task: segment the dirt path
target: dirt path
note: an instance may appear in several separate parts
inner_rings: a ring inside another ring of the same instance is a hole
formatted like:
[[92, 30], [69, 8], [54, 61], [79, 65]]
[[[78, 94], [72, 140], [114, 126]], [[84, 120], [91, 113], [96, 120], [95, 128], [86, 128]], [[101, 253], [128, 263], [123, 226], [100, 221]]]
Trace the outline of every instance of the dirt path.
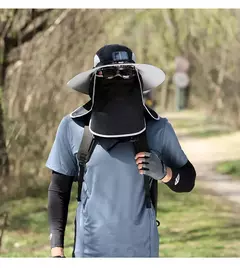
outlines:
[[185, 128], [180, 128], [176, 126], [182, 121], [195, 122], [195, 128], [196, 126], [196, 114], [190, 113], [172, 113], [164, 115], [173, 125], [183, 149], [192, 163], [195, 165], [198, 177], [197, 182], [197, 186], [206, 188], [210, 190], [214, 193], [240, 205], [240, 181], [234, 180], [231, 176], [219, 174], [215, 172], [214, 168], [217, 162], [227, 160], [240, 159], [240, 130], [239, 132], [206, 138], [197, 138], [191, 137], [191, 133], [189, 133], [191, 127]]

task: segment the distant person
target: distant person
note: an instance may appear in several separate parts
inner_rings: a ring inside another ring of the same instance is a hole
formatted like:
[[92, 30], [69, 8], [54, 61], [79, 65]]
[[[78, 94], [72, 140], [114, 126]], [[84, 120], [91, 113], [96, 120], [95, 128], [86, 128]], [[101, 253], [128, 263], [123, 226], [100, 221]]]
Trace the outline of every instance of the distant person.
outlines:
[[46, 166], [53, 171], [49, 188], [48, 206], [51, 244], [51, 253], [53, 257], [64, 257], [64, 242], [65, 230], [68, 214], [68, 208], [73, 180], [78, 180], [78, 203], [75, 222], [75, 238], [73, 252], [73, 257], [159, 257], [159, 235], [157, 227], [156, 214], [157, 188], [158, 182], [164, 184], [176, 192], [190, 192], [194, 187], [196, 174], [194, 168], [183, 151], [172, 127], [166, 118], [162, 118], [153, 110], [145, 105], [143, 98], [143, 92], [156, 87], [164, 81], [165, 77], [163, 71], [151, 65], [137, 64], [134, 53], [126, 46], [113, 44], [105, 46], [98, 50], [94, 58], [94, 68], [79, 74], [69, 81], [68, 86], [90, 96], [91, 100], [83, 106], [76, 109], [70, 114], [63, 118], [58, 128], [53, 146], [46, 164]]
[[182, 56], [179, 56], [175, 58], [176, 70], [174, 75], [173, 76], [173, 82], [175, 83], [176, 89], [176, 110], [179, 111], [186, 109], [188, 104], [189, 94], [189, 90], [190, 80], [188, 72], [189, 72], [190, 63], [189, 63], [188, 59]]

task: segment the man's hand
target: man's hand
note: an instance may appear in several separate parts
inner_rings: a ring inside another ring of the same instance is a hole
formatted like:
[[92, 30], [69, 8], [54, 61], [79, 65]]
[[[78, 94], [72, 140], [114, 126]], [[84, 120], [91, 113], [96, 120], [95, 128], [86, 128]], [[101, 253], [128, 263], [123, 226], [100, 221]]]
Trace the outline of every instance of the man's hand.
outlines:
[[149, 176], [154, 179], [159, 180], [160, 180], [165, 183], [169, 181], [172, 177], [172, 172], [170, 168], [166, 167], [166, 166], [160, 158], [153, 152], [152, 153], [146, 152], [139, 152], [135, 157], [136, 163], [138, 167], [140, 175], [141, 174], [143, 174]]
[[61, 247], [55, 247], [51, 249], [51, 256], [53, 257], [58, 256], [62, 256], [63, 258], [64, 254], [64, 249]]

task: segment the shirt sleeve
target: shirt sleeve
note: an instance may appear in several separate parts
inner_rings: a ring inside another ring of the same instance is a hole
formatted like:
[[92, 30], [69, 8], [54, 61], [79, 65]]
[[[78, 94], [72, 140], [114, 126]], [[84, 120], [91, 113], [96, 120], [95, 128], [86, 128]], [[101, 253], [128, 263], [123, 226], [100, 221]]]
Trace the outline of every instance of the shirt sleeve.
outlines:
[[70, 117], [66, 116], [61, 121], [58, 127], [55, 139], [48, 158], [46, 163], [46, 167], [48, 167], [48, 168], [64, 175], [71, 176], [76, 176], [77, 174], [77, 161], [71, 149], [71, 143], [72, 139], [71, 134], [69, 127], [69, 121]]
[[169, 122], [170, 121], [166, 120], [163, 133], [163, 140], [162, 155], [162, 159], [166, 165], [170, 167], [171, 168], [179, 168], [183, 166], [187, 163], [188, 159], [181, 147], [175, 132], [172, 126]]

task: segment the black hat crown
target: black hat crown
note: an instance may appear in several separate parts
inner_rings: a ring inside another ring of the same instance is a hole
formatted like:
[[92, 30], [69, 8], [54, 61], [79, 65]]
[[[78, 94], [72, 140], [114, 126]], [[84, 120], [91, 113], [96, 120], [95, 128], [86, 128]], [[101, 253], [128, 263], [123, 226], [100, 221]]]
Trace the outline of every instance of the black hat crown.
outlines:
[[135, 55], [132, 51], [132, 50], [127, 47], [123, 45], [116, 44], [112, 44], [110, 45], [106, 45], [101, 48], [97, 51], [95, 56], [94, 59], [94, 67], [96, 67], [104, 65], [120, 63], [135, 63], [136, 59], [135, 60]]

